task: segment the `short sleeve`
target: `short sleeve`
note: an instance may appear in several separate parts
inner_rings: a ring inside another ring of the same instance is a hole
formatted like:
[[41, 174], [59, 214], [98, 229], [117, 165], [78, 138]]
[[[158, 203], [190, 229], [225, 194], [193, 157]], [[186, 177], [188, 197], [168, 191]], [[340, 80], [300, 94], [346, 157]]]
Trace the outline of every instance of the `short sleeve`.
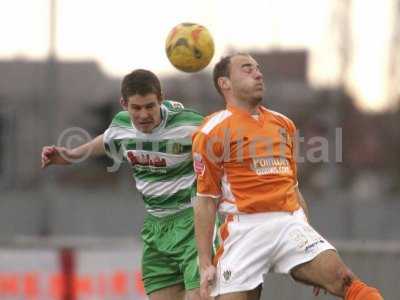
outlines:
[[124, 161], [124, 159], [121, 139], [118, 139], [118, 133], [125, 128], [129, 128], [131, 125], [129, 115], [125, 110], [116, 114], [111, 123], [109, 127], [103, 134], [103, 143], [106, 154], [112, 159], [118, 162]]
[[221, 181], [223, 174], [223, 169], [221, 159], [223, 151], [222, 149], [222, 145], [214, 143], [212, 137], [198, 130], [193, 136], [193, 142], [192, 146], [194, 170], [197, 176], [197, 195], [202, 196], [215, 198], [219, 198], [222, 194], [221, 189]]
[[121, 143], [120, 141], [113, 139], [113, 128], [111, 127], [106, 130], [103, 135], [103, 145], [107, 156], [117, 162], [122, 162], [124, 161], [124, 157], [122, 152]]
[[111, 134], [112, 129], [110, 128], [108, 128], [103, 134], [103, 143], [105, 151], [108, 156], [111, 156], [112, 150], [111, 152], [112, 145], [112, 141], [111, 137], [112, 133]]

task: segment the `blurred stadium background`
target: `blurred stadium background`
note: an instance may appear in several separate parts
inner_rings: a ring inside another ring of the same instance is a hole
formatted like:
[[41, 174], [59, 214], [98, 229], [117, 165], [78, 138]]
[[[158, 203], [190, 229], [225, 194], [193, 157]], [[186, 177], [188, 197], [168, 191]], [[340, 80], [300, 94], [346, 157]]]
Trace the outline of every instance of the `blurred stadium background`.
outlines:
[[[144, 215], [143, 205], [134, 187], [128, 168], [122, 167], [117, 173], [107, 172], [106, 167], [113, 164], [106, 158], [85, 162], [65, 168], [40, 169], [40, 153], [43, 145], [56, 144], [66, 129], [75, 127], [84, 129], [93, 137], [106, 129], [112, 117], [119, 109], [119, 85], [122, 75], [139, 66], [156, 70], [160, 75], [167, 99], [177, 100], [206, 114], [223, 107], [223, 103], [214, 90], [210, 70], [190, 75], [169, 69], [133, 62], [143, 57], [127, 59], [124, 71], [108, 71], [99, 59], [87, 59], [87, 53], [78, 59], [65, 59], [58, 55], [57, 40], [62, 40], [62, 35], [56, 36], [57, 15], [62, 13], [63, 1], [40, 1], [50, 19], [48, 53], [42, 57], [30, 56], [28, 43], [25, 50], [12, 49], [5, 51], [6, 44], [0, 46], [0, 299], [11, 300], [30, 299], [34, 300], [145, 299], [140, 278], [140, 242], [138, 238]], [[235, 50], [251, 52], [263, 69], [267, 84], [266, 106], [290, 116], [296, 123], [304, 142], [300, 144], [302, 156], [313, 147], [312, 138], [316, 136], [326, 137], [329, 142], [329, 160], [314, 162], [307, 159], [299, 164], [300, 186], [310, 206], [312, 222], [320, 232], [335, 243], [347, 263], [363, 278], [381, 289], [386, 299], [398, 299], [397, 287], [400, 283], [400, 138], [400, 0], [380, 1], [375, 8], [386, 5], [387, 19], [373, 7], [360, 12], [360, 0], [326, 0], [328, 24], [319, 57], [333, 60], [323, 73], [329, 79], [331, 69], [336, 79], [324, 84], [316, 84], [311, 75], [315, 69], [315, 51], [305, 44], [296, 46], [279, 43], [280, 26], [291, 22], [292, 7], [283, 5], [272, 21], [256, 20], [258, 27], [274, 25], [275, 43], [269, 42], [269, 37], [258, 36], [259, 46], [226, 42], [222, 46], [216, 37], [217, 55]], [[268, 277], [263, 299], [313, 299], [311, 290], [279, 276]], [[378, 97], [367, 96], [355, 88], [371, 90], [372, 81], [359, 83], [351, 75], [358, 57], [377, 47], [382, 51], [359, 64], [363, 73], [376, 72], [367, 68], [371, 63], [382, 67], [376, 77], [385, 79]], [[384, 32], [375, 32], [366, 27], [367, 42], [358, 45], [355, 15], [368, 14], [368, 23], [386, 25]], [[214, 11], [212, 20], [201, 20], [202, 13], [195, 15], [194, 20], [204, 24], [219, 37], [222, 33], [218, 26], [222, 21]], [[189, 17], [177, 16], [165, 29], [166, 33], [174, 24], [190, 19], [190, 13], [199, 10], [200, 2], [194, 1], [193, 7], [178, 11]], [[83, 142], [85, 138], [78, 130], [66, 136], [73, 145]], [[1, 22], [2, 30], [12, 37], [13, 28]], [[12, 7], [11, 0], [1, 3], [3, 14]], [[376, 45], [381, 39], [379, 35], [387, 35], [386, 43]], [[161, 45], [155, 52], [160, 57], [165, 56]], [[272, 10], [279, 3], [271, 0], [267, 3]], [[304, 11], [310, 12], [315, 1], [311, 1]], [[110, 14], [107, 23], [119, 18]], [[165, 36], [160, 35], [153, 38], [164, 41]], [[15, 39], [24, 39], [15, 31]], [[82, 5], [75, 2], [76, 11]], [[119, 10], [127, 3], [121, 1]], [[132, 28], [133, 32], [146, 30]], [[366, 102], [368, 97], [376, 102]], [[323, 295], [322, 299], [334, 299]], [[232, 23], [236, 20], [222, 19]]]

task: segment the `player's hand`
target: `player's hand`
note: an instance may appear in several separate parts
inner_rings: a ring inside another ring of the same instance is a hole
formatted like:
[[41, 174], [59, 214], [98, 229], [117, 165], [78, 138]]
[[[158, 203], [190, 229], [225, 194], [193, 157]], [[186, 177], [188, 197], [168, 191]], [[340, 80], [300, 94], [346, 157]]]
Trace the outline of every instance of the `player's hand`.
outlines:
[[71, 163], [66, 158], [71, 156], [71, 150], [68, 149], [63, 147], [50, 146], [46, 146], [42, 148], [41, 161], [41, 167], [44, 168], [48, 167], [48, 166], [53, 164], [60, 165], [66, 165]]
[[200, 293], [201, 299], [210, 299], [210, 294], [212, 285], [214, 284], [216, 272], [216, 269], [212, 264], [205, 269], [201, 271], [200, 289]]

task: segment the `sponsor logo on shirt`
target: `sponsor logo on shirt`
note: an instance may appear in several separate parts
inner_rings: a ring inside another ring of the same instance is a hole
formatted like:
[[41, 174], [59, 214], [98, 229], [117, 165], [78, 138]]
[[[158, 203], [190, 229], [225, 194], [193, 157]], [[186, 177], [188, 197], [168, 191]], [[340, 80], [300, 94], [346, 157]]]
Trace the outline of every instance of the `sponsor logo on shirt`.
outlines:
[[183, 148], [182, 144], [177, 143], [173, 143], [171, 148], [172, 148], [171, 150], [172, 154], [179, 154], [183, 152]]
[[265, 157], [263, 158], [253, 158], [251, 167], [253, 171], [255, 171], [257, 175], [290, 175], [293, 173], [292, 172], [289, 161], [285, 158]]
[[167, 100], [169, 101], [163, 103], [169, 108], [175, 111], [179, 111], [184, 109], [184, 105], [182, 103], [170, 100]]
[[160, 158], [159, 156], [147, 154], [134, 154], [133, 151], [127, 151], [127, 158], [133, 167], [137, 165], [142, 166], [162, 167], [166, 167], [166, 161], [164, 158]]
[[203, 175], [205, 171], [205, 165], [203, 161], [202, 156], [198, 153], [193, 153], [193, 166], [195, 173], [199, 176], [203, 176]]

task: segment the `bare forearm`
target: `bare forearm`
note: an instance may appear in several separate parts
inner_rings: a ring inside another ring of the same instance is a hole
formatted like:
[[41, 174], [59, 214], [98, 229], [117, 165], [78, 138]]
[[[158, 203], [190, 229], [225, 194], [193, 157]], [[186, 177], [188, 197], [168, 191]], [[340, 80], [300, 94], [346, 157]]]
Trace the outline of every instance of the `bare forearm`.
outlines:
[[212, 264], [212, 248], [214, 229], [217, 208], [215, 199], [210, 198], [206, 197], [199, 197], [194, 208], [195, 214], [195, 236], [198, 250], [200, 267], [202, 269], [206, 268]]
[[87, 157], [94, 157], [102, 155], [106, 154], [105, 153], [105, 152], [103, 144], [103, 135], [100, 135], [87, 143], [70, 150], [71, 158], [74, 159], [79, 159], [87, 155], [89, 156]]
[[41, 167], [46, 168], [51, 165], [67, 165], [75, 163], [80, 162], [84, 159], [101, 155], [106, 153], [103, 144], [103, 135], [99, 135], [94, 139], [89, 142], [82, 145], [73, 149], [69, 149], [64, 147], [52, 146], [44, 146], [42, 150], [41, 159]]

